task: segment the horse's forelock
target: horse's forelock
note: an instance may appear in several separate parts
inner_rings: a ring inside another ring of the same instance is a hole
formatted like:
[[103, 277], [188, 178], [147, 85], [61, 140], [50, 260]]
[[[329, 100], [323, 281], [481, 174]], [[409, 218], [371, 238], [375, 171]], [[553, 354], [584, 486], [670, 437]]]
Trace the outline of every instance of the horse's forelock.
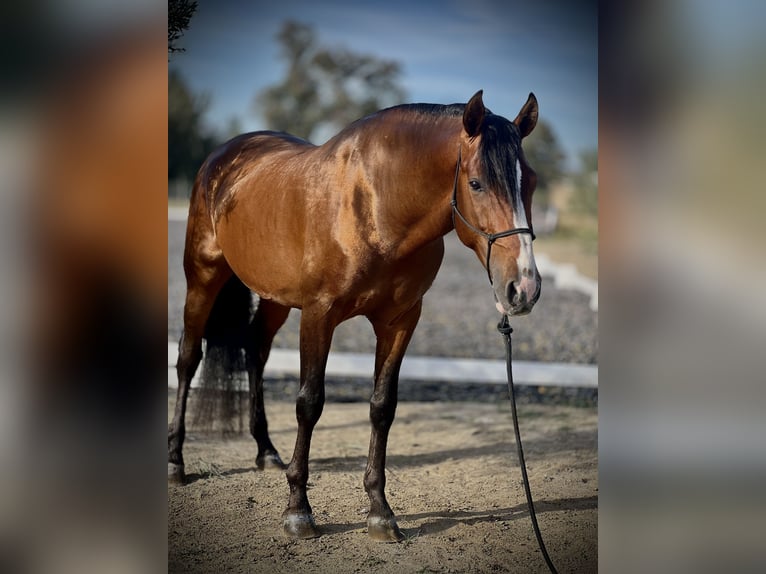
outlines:
[[519, 130], [512, 122], [500, 116], [488, 114], [485, 118], [482, 128], [479, 149], [480, 160], [487, 184], [489, 188], [506, 194], [512, 202], [515, 196], [514, 187], [518, 181], [517, 164], [521, 142]]

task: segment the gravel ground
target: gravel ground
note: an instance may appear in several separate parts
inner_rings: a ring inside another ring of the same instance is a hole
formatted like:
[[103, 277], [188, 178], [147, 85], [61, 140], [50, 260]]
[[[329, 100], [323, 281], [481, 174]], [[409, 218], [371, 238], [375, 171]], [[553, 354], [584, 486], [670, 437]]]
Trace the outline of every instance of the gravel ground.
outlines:
[[[445, 240], [445, 258], [434, 284], [425, 297], [422, 315], [408, 350], [409, 355], [498, 359], [504, 358], [504, 346], [496, 327], [499, 318], [484, 270], [474, 253], [461, 244], [453, 232]], [[598, 313], [589, 310], [589, 296], [573, 291], [554, 288], [551, 278], [543, 276], [543, 289], [541, 297], [531, 314], [513, 320], [513, 359], [555, 362], [598, 363]], [[459, 401], [492, 402], [507, 399], [507, 388], [502, 385], [400, 381], [399, 401]], [[178, 341], [182, 330], [182, 313], [185, 294], [185, 280], [182, 267], [185, 222], [168, 221], [168, 340]], [[539, 403], [596, 406], [598, 397], [597, 389], [516, 386], [518, 403]], [[374, 353], [375, 339], [370, 324], [361, 316], [340, 324], [334, 335], [332, 351]], [[369, 401], [370, 379], [338, 379], [326, 381], [326, 400], [336, 402]], [[294, 309], [275, 339], [274, 348], [298, 349], [300, 311]], [[293, 377], [284, 377], [265, 384], [266, 400], [293, 400], [297, 393], [298, 381]]]
[[[474, 253], [460, 243], [452, 232], [446, 237], [444, 262], [431, 290], [425, 296], [422, 316], [407, 353], [413, 355], [498, 359], [504, 356], [502, 340], [495, 329], [499, 318], [483, 268]], [[550, 361], [594, 364], [598, 362], [598, 314], [590, 310], [588, 296], [572, 291], [555, 289], [550, 278], [543, 276], [542, 296], [531, 314], [513, 320], [514, 359], [523, 360]], [[182, 312], [185, 293], [185, 281], [182, 268], [185, 222], [168, 221], [168, 339], [177, 341], [182, 330]], [[375, 339], [371, 326], [363, 317], [357, 317], [339, 326], [334, 337], [332, 351], [374, 353]], [[287, 322], [275, 339], [275, 348], [298, 348], [300, 312], [293, 309]]]

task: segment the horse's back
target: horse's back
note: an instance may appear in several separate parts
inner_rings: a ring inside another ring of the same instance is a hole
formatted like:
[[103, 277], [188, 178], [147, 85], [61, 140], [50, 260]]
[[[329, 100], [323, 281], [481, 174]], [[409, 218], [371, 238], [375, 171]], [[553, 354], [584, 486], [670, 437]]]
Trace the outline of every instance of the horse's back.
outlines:
[[239, 135], [221, 145], [208, 156], [199, 171], [196, 184], [193, 193], [203, 194], [209, 217], [216, 221], [227, 211], [240, 182], [247, 177], [264, 162], [285, 153], [293, 152], [315, 147], [310, 142], [287, 133], [271, 131], [259, 131]]

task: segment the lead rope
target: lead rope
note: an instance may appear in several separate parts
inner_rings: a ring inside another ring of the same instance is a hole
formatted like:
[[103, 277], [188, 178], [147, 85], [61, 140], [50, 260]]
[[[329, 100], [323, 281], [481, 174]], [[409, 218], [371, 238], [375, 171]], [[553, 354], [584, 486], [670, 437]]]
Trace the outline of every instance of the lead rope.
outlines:
[[[513, 382], [511, 358], [512, 354], [511, 345], [511, 336], [512, 330], [508, 320], [508, 316], [504, 314], [502, 319], [496, 328], [505, 339], [506, 355], [507, 377], [518, 456], [531, 520], [538, 544], [548, 567], [552, 574], [558, 574], [548, 554], [538, 525], [529, 483], [523, 452], [518, 420]], [[500, 238], [522, 233], [529, 233], [534, 241], [535, 235], [531, 228], [518, 228], [497, 233], [489, 234], [477, 228], [466, 219], [460, 211], [457, 204], [457, 190], [460, 170], [461, 156], [461, 149], [459, 146], [451, 202], [453, 227], [456, 227], [456, 215], [470, 230], [486, 239], [488, 243], [486, 262], [485, 266], [487, 271], [490, 284], [494, 284], [490, 268], [490, 260], [492, 248], [495, 241]]]
[[497, 326], [499, 332], [505, 340], [507, 376], [511, 406], [512, 416], [516, 440], [517, 450], [530, 517], [537, 540], [544, 559], [551, 573], [558, 574], [548, 554], [538, 525], [528, 478], [520, 434], [513, 381], [512, 368], [512, 355], [511, 334], [513, 330], [510, 325], [508, 320], [508, 316], [504, 314], [502, 319]]

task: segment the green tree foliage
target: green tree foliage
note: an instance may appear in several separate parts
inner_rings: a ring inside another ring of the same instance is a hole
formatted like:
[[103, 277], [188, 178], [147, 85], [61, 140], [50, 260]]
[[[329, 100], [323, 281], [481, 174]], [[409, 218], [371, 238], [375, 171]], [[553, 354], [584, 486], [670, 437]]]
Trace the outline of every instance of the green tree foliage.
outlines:
[[184, 32], [188, 29], [190, 21], [197, 8], [197, 2], [188, 0], [168, 0], [168, 52], [171, 53], [184, 51], [184, 49], [176, 47], [175, 42], [180, 39]]
[[344, 48], [328, 48], [320, 45], [312, 28], [302, 23], [289, 21], [284, 24], [277, 37], [282, 49], [282, 54], [288, 65], [285, 78], [279, 83], [264, 90], [257, 95], [254, 107], [262, 112], [269, 128], [287, 132], [309, 139], [321, 128], [326, 126], [338, 129], [359, 118], [383, 108], [401, 103], [404, 99], [404, 92], [399, 83], [401, 68], [399, 63], [353, 52]]
[[168, 117], [168, 180], [191, 182], [205, 158], [218, 143], [218, 139], [204, 128], [202, 118], [209, 105], [209, 96], [199, 95], [193, 93], [177, 70], [169, 70]]
[[580, 170], [573, 176], [574, 192], [571, 199], [571, 207], [576, 211], [593, 215], [597, 215], [598, 211], [598, 153], [596, 148], [582, 152], [580, 155]]
[[537, 190], [535, 194], [536, 201], [543, 205], [548, 204], [548, 200], [551, 186], [564, 175], [563, 161], [565, 157], [554, 131], [549, 123], [541, 119], [532, 133], [523, 143], [524, 152], [528, 162], [537, 174]]

